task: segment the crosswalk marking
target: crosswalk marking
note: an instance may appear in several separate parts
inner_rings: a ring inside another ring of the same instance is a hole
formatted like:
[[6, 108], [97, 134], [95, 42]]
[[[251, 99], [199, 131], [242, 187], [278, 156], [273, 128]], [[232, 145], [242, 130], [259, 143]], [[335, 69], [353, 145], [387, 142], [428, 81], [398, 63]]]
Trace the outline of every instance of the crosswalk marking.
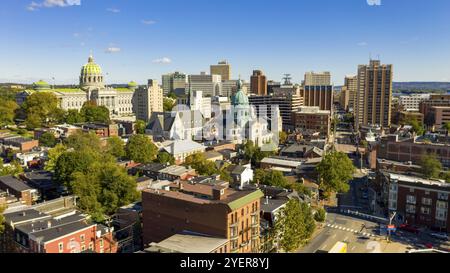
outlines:
[[368, 237], [376, 237], [376, 235], [374, 234], [369, 233], [360, 231], [353, 229], [349, 229], [351, 228], [344, 227], [337, 225], [333, 225], [329, 223], [327, 223], [326, 226], [335, 229], [337, 229], [362, 235]]

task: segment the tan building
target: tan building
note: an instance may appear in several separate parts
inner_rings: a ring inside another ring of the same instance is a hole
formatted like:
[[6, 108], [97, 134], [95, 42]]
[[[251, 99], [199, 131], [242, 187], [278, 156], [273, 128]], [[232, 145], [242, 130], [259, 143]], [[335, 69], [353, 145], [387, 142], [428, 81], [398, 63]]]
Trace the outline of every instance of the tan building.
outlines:
[[344, 87], [347, 91], [348, 93], [348, 103], [347, 108], [344, 109], [350, 110], [354, 112], [356, 103], [356, 101], [357, 95], [356, 97], [357, 91], [357, 77], [356, 75], [354, 76], [346, 76], [344, 82]]
[[350, 95], [350, 93], [347, 87], [343, 86], [340, 93], [339, 94], [339, 103], [342, 108], [342, 109], [347, 110], [349, 109]]
[[254, 70], [250, 80], [251, 88], [250, 86], [251, 93], [258, 95], [267, 95], [267, 79], [263, 71], [259, 70]]
[[225, 253], [254, 253], [259, 252], [260, 219], [260, 199], [264, 194], [259, 190], [236, 190], [229, 188], [228, 182], [214, 180], [209, 182], [195, 183], [183, 181], [174, 182], [164, 190], [146, 190], [142, 192], [143, 216], [143, 232], [144, 246], [153, 243], [158, 243], [176, 234], [188, 232], [207, 235], [212, 237], [226, 239], [227, 242], [221, 250]]
[[163, 112], [163, 90], [158, 84], [157, 80], [148, 80], [148, 87], [140, 87], [135, 91], [137, 100], [135, 104], [136, 118], [145, 121], [149, 121], [150, 118], [153, 112]]
[[331, 76], [330, 72], [306, 72], [305, 74], [304, 85], [307, 86], [318, 86], [331, 85]]
[[217, 65], [211, 65], [210, 68], [210, 74], [213, 75], [220, 75], [223, 81], [227, 81], [231, 80], [231, 66], [226, 60], [222, 60], [224, 61], [220, 61]]
[[369, 65], [359, 65], [358, 70], [357, 104], [355, 123], [356, 129], [361, 125], [379, 125], [385, 127], [389, 127], [391, 124], [392, 88], [393, 72], [392, 65], [382, 65], [379, 60], [371, 60]]
[[444, 94], [446, 95], [431, 95], [429, 99], [424, 101], [420, 102], [419, 107], [420, 113], [422, 113], [424, 117], [424, 123], [429, 127], [434, 127], [434, 129], [440, 129], [445, 123], [450, 121], [450, 95]]
[[331, 127], [331, 115], [330, 111], [324, 110], [320, 110], [319, 107], [300, 107], [300, 110], [292, 113], [292, 121], [295, 129], [309, 130], [313, 131], [320, 132], [321, 136], [329, 138]]

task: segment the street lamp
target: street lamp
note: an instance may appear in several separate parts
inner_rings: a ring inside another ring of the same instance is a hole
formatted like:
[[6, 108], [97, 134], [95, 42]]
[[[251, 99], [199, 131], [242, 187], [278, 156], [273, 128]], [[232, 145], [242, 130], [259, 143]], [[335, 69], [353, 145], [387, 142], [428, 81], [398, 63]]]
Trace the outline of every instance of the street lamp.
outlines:
[[394, 212], [392, 216], [392, 217], [389, 218], [388, 234], [388, 242], [390, 242], [391, 232], [391, 230], [392, 222], [397, 213], [398, 212]]

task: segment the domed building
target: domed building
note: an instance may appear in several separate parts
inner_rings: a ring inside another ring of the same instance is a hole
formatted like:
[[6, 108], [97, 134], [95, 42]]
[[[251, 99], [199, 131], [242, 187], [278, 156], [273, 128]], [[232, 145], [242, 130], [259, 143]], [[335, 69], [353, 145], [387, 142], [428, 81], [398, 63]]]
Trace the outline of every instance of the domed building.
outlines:
[[[86, 101], [93, 101], [98, 105], [107, 107], [113, 117], [128, 117], [132, 118], [136, 116], [141, 119], [147, 119], [147, 114], [139, 114], [154, 111], [162, 111], [162, 90], [156, 89], [154, 96], [158, 97], [159, 91], [161, 92], [161, 100], [153, 99], [158, 102], [158, 106], [151, 102], [142, 103], [138, 104], [138, 98], [146, 98], [150, 96], [150, 88], [139, 88], [138, 84], [133, 81], [129, 82], [125, 88], [112, 88], [105, 85], [101, 66], [94, 62], [94, 58], [91, 53], [87, 63], [81, 67], [79, 79], [79, 88], [59, 88], [55, 89], [50, 87], [48, 83], [42, 80], [34, 83], [31, 89], [25, 91], [18, 94], [16, 100], [19, 105], [23, 103], [29, 95], [35, 92], [53, 92], [57, 97], [61, 108], [67, 111], [73, 109], [80, 110]], [[151, 90], [155, 90], [155, 86], [152, 86]]]
[[[227, 126], [226, 135], [227, 140], [230, 140], [237, 144], [241, 144], [245, 142], [245, 140], [250, 140], [257, 146], [263, 148], [267, 146], [271, 146], [269, 150], [273, 150], [273, 145], [268, 145], [274, 142], [274, 133], [268, 130], [270, 121], [265, 117], [258, 119], [254, 106], [251, 106], [247, 95], [243, 89], [243, 83], [240, 79], [237, 86], [238, 90], [231, 98], [231, 109], [233, 120], [229, 129]], [[281, 122], [280, 112], [276, 110], [274, 117], [278, 122]], [[280, 128], [279, 124], [276, 128]]]

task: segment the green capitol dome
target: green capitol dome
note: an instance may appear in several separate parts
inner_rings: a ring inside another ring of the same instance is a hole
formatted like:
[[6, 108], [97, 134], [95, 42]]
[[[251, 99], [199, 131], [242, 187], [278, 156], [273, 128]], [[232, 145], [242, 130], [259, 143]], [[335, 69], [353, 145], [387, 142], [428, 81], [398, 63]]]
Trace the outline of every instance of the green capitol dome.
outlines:
[[102, 70], [100, 66], [94, 62], [94, 58], [93, 58], [92, 54], [91, 54], [88, 59], [88, 63], [83, 66], [82, 65], [80, 76], [80, 87], [84, 89], [91, 88], [89, 87], [98, 88], [104, 88]]
[[40, 80], [38, 81], [33, 83], [33, 85], [32, 85], [34, 90], [46, 90], [50, 89], [50, 85], [46, 82], [42, 80]]
[[137, 87], [137, 83], [133, 81], [132, 81], [128, 83], [128, 87], [131, 88]]
[[248, 97], [242, 89], [243, 84], [241, 80], [239, 80], [238, 85], [238, 90], [234, 96], [232, 98], [232, 105], [235, 106], [239, 106], [239, 105], [243, 106], [247, 106], [249, 105], [249, 101]]

